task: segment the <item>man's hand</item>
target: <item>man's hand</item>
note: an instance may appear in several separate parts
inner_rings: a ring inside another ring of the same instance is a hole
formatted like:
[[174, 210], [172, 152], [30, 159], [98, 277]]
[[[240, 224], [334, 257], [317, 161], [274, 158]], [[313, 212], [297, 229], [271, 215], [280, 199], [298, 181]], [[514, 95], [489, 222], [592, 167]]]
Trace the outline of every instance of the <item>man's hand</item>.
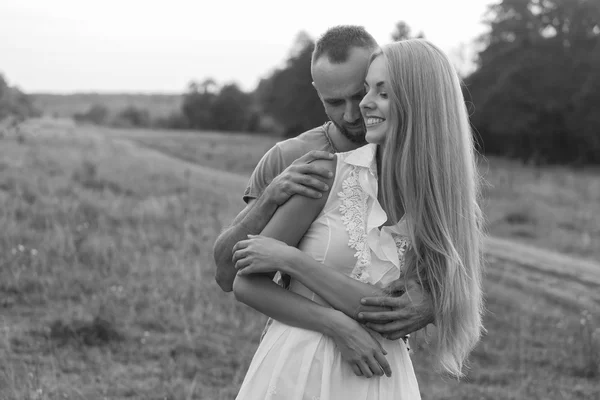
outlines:
[[381, 334], [388, 339], [393, 340], [397, 340], [421, 329], [434, 322], [433, 305], [430, 295], [419, 285], [415, 283], [410, 286], [406, 292], [399, 297], [392, 297], [388, 296], [380, 297], [367, 297], [362, 299], [361, 304], [366, 305], [384, 307], [390, 307], [391, 311], [371, 312], [362, 312], [358, 314], [359, 321], [366, 323], [367, 327]]
[[340, 312], [339, 318], [335, 318], [336, 327], [333, 331], [331, 336], [339, 349], [343, 360], [349, 363], [356, 376], [364, 376], [368, 378], [385, 375], [391, 377], [392, 373], [391, 368], [385, 356], [387, 353], [378, 341], [373, 337], [371, 333], [358, 323]]
[[316, 177], [330, 178], [334, 175], [330, 170], [311, 164], [315, 160], [322, 159], [329, 160], [333, 158], [333, 154], [325, 151], [318, 151], [314, 150], [297, 159], [281, 173], [273, 179], [264, 191], [262, 196], [266, 196], [278, 206], [284, 204], [292, 195], [297, 194], [313, 198], [320, 198], [324, 192], [329, 189], [325, 183]]

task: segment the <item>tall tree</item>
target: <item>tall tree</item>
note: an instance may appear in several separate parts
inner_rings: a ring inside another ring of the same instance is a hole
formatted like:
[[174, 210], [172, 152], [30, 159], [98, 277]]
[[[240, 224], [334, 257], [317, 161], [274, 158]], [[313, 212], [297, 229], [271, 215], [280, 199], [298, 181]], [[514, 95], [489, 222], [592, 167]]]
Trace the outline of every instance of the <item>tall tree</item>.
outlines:
[[[234, 83], [224, 85], [220, 88], [213, 78], [206, 78], [200, 83], [193, 81], [188, 85], [188, 91], [184, 96], [182, 108], [182, 113], [187, 121], [189, 128], [204, 130], [235, 131], [253, 131], [257, 129], [254, 101], [250, 94], [243, 91]], [[180, 125], [179, 119], [175, 118], [171, 121]]]
[[411, 30], [407, 23], [403, 21], [399, 21], [396, 25], [394, 30], [392, 34], [392, 40], [394, 41], [398, 41], [405, 40], [411, 38]]
[[193, 81], [188, 84], [188, 90], [184, 97], [182, 107], [182, 113], [186, 118], [191, 129], [214, 129], [211, 113], [211, 108], [217, 96], [213, 91], [216, 86], [215, 81], [211, 78], [207, 78], [201, 83]]
[[420, 31], [418, 35], [414, 36], [411, 33], [411, 28], [407, 23], [403, 21], [397, 22], [393, 32], [392, 31], [391, 37], [393, 41], [399, 41], [414, 38], [425, 38], [424, 34]]
[[22, 92], [19, 88], [10, 86], [8, 82], [2, 74], [0, 74], [0, 120], [6, 117], [11, 116], [22, 118], [20, 119], [38, 115], [39, 111], [35, 109], [29, 96]]
[[269, 77], [262, 79], [257, 88], [255, 94], [257, 98], [262, 112], [274, 118], [277, 123], [283, 127], [283, 133], [287, 136], [293, 136], [324, 123], [327, 119], [321, 102], [312, 84], [312, 78], [310, 69], [312, 52], [314, 48], [314, 42], [307, 35], [299, 34], [292, 48], [293, 49], [284, 67], [273, 72]]
[[248, 131], [251, 115], [252, 100], [249, 94], [240, 90], [236, 84], [229, 84], [222, 87], [219, 93], [214, 100], [210, 108], [213, 129], [224, 131]]
[[577, 104], [579, 98], [591, 99], [589, 94], [582, 93], [582, 88], [587, 87], [600, 66], [598, 58], [591, 56], [598, 50], [600, 11], [600, 2], [585, 0], [504, 0], [491, 6], [487, 15], [490, 31], [480, 39], [485, 48], [479, 53], [478, 68], [466, 81], [475, 106], [473, 122], [483, 138], [485, 151], [518, 157], [524, 160], [532, 159], [550, 162], [592, 162], [591, 158], [582, 153], [582, 149], [594, 145], [595, 141], [592, 134], [581, 135], [581, 129], [574, 125], [572, 114], [578, 109], [580, 120], [585, 108]]

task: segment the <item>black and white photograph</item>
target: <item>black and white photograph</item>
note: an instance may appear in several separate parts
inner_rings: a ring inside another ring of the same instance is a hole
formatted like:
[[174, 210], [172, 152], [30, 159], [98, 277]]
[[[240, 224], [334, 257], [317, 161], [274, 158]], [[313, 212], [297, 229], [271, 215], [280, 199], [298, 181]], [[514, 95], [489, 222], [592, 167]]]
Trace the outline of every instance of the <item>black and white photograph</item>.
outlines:
[[0, 5], [0, 400], [600, 400], [600, 0], [314, 1], [291, 3], [269, 0], [173, 1], [1, 0]]

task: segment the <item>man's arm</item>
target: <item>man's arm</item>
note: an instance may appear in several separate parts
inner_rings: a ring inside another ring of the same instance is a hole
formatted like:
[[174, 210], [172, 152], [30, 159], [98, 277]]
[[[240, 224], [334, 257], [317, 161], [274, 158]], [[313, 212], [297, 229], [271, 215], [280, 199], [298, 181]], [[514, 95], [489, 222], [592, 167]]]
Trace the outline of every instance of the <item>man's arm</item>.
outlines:
[[216, 281], [223, 291], [228, 292], [233, 291], [233, 283], [236, 273], [231, 262], [231, 251], [234, 245], [239, 241], [244, 239], [250, 234], [256, 234], [261, 231], [265, 227], [277, 208], [277, 205], [266, 196], [261, 196], [259, 199], [251, 200], [245, 208], [234, 220], [231, 226], [221, 233], [215, 242], [213, 249], [213, 254], [217, 268], [215, 276]]
[[[246, 239], [249, 234], [258, 234], [263, 230], [279, 206], [285, 203], [292, 195], [297, 194], [311, 198], [318, 198], [322, 196], [322, 192], [328, 189], [322, 179], [331, 177], [332, 171], [312, 163], [316, 159], [332, 159], [333, 155], [323, 151], [311, 151], [295, 161], [280, 174], [274, 171], [276, 176], [257, 199], [249, 202], [245, 209], [235, 218], [231, 226], [221, 233], [214, 243], [213, 254], [217, 268], [215, 278], [221, 289], [227, 292], [232, 291], [234, 278], [236, 273], [232, 260], [232, 250], [234, 245], [241, 240]], [[266, 158], [262, 158], [261, 163], [266, 164], [270, 161]], [[258, 165], [256, 173], [262, 171]]]
[[384, 311], [389, 309], [384, 307], [363, 305], [361, 301], [363, 297], [379, 297], [388, 295], [385, 291], [374, 285], [362, 282], [344, 274], [332, 268], [323, 268], [324, 265], [303, 253], [296, 253], [297, 255], [291, 264], [283, 266], [281, 272], [289, 275], [293, 278], [299, 281], [326, 301], [334, 308], [342, 312], [352, 318], [358, 321], [358, 313], [365, 311]]
[[414, 275], [392, 282], [393, 290], [403, 292], [401, 296], [393, 297], [387, 296], [367, 297], [362, 300], [362, 304], [370, 306], [388, 307], [389, 311], [372, 312], [368, 311], [359, 313], [359, 320], [388, 339], [394, 340], [400, 338], [424, 328], [429, 324], [435, 324], [434, 307], [432, 297], [425, 285]]
[[294, 258], [294, 262], [288, 265], [284, 265], [281, 271], [291, 276], [302, 283], [327, 301], [331, 306], [372, 329], [384, 335], [388, 338], [394, 340], [404, 337], [421, 329], [434, 322], [434, 312], [431, 296], [419, 282], [416, 276], [402, 276], [385, 289], [381, 289], [376, 286], [358, 281], [331, 268], [323, 268], [321, 264], [302, 253]]
[[[323, 298], [333, 307], [377, 332], [392, 340], [397, 340], [426, 327], [429, 324], [434, 322], [434, 312], [431, 296], [422, 286], [415, 276], [403, 276], [396, 280], [385, 290], [369, 284], [358, 281], [331, 268], [324, 268], [311, 258], [301, 253], [294, 264], [284, 267], [282, 271], [296, 279]], [[391, 294], [403, 293], [400, 296]]]

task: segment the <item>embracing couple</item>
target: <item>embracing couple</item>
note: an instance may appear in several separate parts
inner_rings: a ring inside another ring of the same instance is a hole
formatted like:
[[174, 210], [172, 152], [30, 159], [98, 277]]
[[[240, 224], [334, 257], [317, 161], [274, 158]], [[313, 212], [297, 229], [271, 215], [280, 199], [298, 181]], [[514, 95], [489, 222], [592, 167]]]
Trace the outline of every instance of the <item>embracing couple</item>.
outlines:
[[259, 162], [243, 195], [247, 206], [215, 242], [216, 280], [224, 291], [233, 291], [237, 300], [271, 317], [238, 394], [238, 399], [287, 399], [310, 400], [345, 399], [421, 399], [409, 352], [407, 335], [433, 323], [435, 327], [435, 355], [441, 370], [460, 377], [466, 357], [478, 341], [482, 330], [482, 218], [478, 202], [478, 179], [472, 135], [458, 76], [446, 55], [426, 40], [405, 40], [380, 47], [369, 33], [357, 26], [340, 26], [329, 29], [316, 43], [311, 62], [312, 81], [331, 122], [274, 145]]

